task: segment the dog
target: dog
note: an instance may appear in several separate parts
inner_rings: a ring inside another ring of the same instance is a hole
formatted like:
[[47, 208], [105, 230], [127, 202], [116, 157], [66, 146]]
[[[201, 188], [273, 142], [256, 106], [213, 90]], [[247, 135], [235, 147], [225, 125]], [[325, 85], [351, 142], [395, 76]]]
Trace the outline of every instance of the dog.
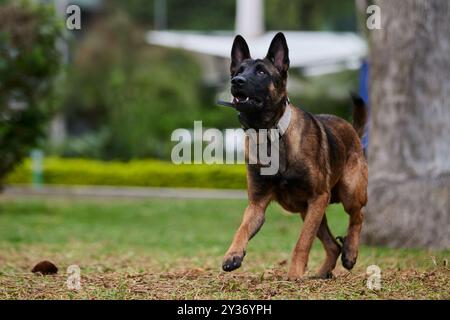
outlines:
[[[363, 208], [367, 201], [368, 169], [361, 142], [367, 118], [364, 102], [358, 95], [352, 95], [353, 105], [353, 120], [352, 124], [336, 116], [330, 115], [314, 115], [292, 105], [289, 100], [286, 89], [289, 65], [289, 54], [286, 39], [283, 33], [277, 33], [271, 42], [265, 59], [252, 59], [246, 41], [239, 35], [235, 37], [231, 52], [231, 92], [234, 97], [232, 103], [239, 112], [238, 118], [244, 130], [249, 129], [255, 130], [277, 128], [282, 118], [286, 128], [280, 134], [282, 142], [279, 149], [280, 168], [275, 175], [261, 175], [259, 164], [246, 164], [247, 170], [248, 204], [245, 210], [242, 221], [223, 260], [222, 269], [226, 271], [233, 271], [241, 266], [248, 242], [261, 228], [265, 219], [265, 211], [270, 202], [276, 201], [287, 211], [300, 214], [304, 222], [299, 238], [293, 251], [288, 273], [288, 280], [297, 280], [305, 277], [309, 253], [316, 235], [323, 244], [326, 256], [315, 277], [332, 279], [337, 260], [341, 254], [342, 265], [348, 270], [352, 269], [357, 260], [360, 234], [363, 221]], [[349, 217], [347, 236], [335, 238], [330, 231], [325, 214], [328, 204], [341, 202]], [[245, 141], [246, 159], [248, 161], [248, 140]]]

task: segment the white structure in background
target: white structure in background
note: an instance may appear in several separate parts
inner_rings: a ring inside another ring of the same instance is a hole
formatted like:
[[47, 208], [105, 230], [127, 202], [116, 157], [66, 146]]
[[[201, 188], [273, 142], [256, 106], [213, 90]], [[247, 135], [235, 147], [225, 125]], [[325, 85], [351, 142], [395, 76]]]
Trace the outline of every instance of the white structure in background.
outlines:
[[[361, 59], [366, 55], [367, 48], [365, 42], [357, 35], [353, 33], [311, 32], [304, 32], [286, 31], [284, 33], [288, 43], [290, 55], [290, 68], [302, 68], [304, 75], [316, 75], [336, 72], [348, 69], [355, 69], [359, 68]], [[152, 31], [147, 34], [147, 40], [150, 44], [182, 49], [218, 57], [229, 59], [234, 36], [233, 34], [209, 34], [190, 32], [158, 31]], [[252, 38], [246, 37], [252, 57], [263, 58], [266, 54], [270, 43], [276, 32], [269, 32], [258, 37]]]
[[236, 4], [237, 8], [236, 11], [235, 28], [237, 34], [240, 34], [246, 38], [252, 38], [257, 37], [263, 35], [264, 31], [264, 9], [262, 0], [239, 0]]

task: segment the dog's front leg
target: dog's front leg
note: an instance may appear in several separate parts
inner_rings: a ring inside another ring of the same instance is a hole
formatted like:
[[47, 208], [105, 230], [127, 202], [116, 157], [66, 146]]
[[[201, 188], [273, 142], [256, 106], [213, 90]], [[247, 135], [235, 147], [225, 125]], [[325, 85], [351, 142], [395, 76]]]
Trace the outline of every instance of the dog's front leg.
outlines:
[[292, 254], [292, 259], [288, 275], [288, 280], [296, 280], [302, 278], [305, 272], [308, 260], [309, 253], [313, 242], [316, 236], [329, 201], [329, 195], [327, 192], [316, 197], [312, 200], [308, 202], [308, 207], [304, 221], [303, 227], [299, 238]]
[[264, 223], [265, 217], [265, 211], [269, 202], [270, 201], [262, 201], [264, 202], [250, 203], [245, 210], [242, 222], [235, 235], [233, 241], [224, 257], [222, 267], [223, 271], [232, 271], [240, 267], [246, 252], [246, 248], [249, 240], [257, 233]]

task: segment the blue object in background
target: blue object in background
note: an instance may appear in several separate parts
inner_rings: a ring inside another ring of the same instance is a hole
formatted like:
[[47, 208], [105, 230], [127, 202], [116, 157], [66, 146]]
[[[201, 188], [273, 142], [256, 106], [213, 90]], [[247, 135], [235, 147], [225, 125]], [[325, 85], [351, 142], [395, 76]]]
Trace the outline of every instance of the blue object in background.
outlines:
[[[367, 60], [363, 60], [360, 68], [359, 77], [359, 94], [365, 102], [369, 119], [370, 115], [369, 94], [369, 65]], [[369, 122], [366, 126], [364, 134], [362, 138], [363, 149], [365, 154], [367, 154], [367, 150], [369, 139]]]

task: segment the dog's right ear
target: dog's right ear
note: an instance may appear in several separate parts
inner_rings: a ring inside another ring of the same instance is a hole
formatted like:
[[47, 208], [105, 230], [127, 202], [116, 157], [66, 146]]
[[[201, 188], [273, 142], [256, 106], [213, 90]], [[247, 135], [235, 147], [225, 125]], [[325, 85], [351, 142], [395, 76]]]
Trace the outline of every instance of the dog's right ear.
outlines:
[[234, 40], [231, 52], [231, 60], [230, 71], [231, 75], [234, 75], [242, 61], [250, 58], [250, 53], [249, 48], [246, 42], [242, 36], [238, 35], [237, 35]]

